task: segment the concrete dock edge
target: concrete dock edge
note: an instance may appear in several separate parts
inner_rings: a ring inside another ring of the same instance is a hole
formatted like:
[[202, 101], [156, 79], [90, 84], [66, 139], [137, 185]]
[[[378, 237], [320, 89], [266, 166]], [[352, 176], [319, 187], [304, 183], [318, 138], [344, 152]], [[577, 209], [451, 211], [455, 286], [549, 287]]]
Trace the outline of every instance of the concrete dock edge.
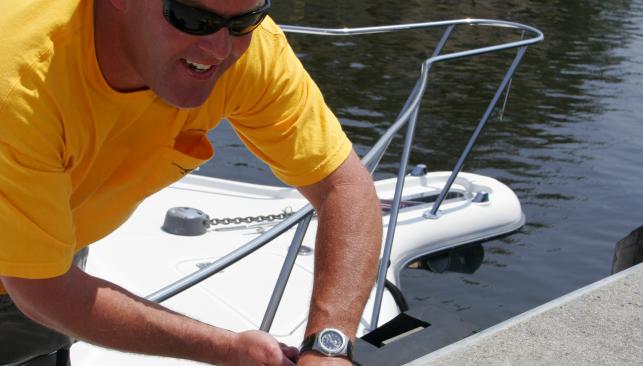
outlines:
[[639, 264], [556, 299], [487, 329], [477, 334], [445, 347], [409, 363], [405, 366], [437, 365], [643, 365], [643, 264]]

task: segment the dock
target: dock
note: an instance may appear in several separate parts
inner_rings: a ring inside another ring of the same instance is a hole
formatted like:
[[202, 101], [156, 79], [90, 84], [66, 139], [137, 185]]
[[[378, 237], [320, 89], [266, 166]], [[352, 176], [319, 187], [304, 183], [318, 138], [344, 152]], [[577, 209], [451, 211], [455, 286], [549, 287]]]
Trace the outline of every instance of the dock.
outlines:
[[442, 348], [406, 364], [406, 366], [481, 365], [643, 365], [643, 267], [642, 263], [563, 296], [455, 343]]

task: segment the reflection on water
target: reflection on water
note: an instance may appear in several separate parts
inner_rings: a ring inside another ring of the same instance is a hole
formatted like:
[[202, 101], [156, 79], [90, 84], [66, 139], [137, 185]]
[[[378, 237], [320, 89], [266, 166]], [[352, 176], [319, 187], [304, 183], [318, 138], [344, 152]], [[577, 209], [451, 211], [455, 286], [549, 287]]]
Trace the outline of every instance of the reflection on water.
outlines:
[[[402, 286], [412, 307], [428, 303], [464, 312], [484, 326], [495, 323], [609, 274], [613, 244], [643, 222], [643, 197], [639, 188], [643, 175], [640, 159], [643, 142], [643, 106], [643, 6], [635, 1], [561, 1], [549, 2], [521, 0], [448, 2], [428, 0], [392, 1], [275, 0], [274, 17], [279, 23], [333, 27], [379, 25], [469, 17], [513, 20], [537, 27], [545, 33], [545, 42], [530, 48], [515, 77], [503, 121], [493, 117], [465, 166], [465, 170], [495, 177], [508, 184], [518, 194], [527, 217], [527, 225], [515, 235], [485, 243], [486, 257], [476, 274], [440, 274], [410, 270], [404, 273]], [[362, 155], [396, 117], [418, 76], [420, 63], [431, 54], [440, 34], [423, 30], [393, 35], [374, 35], [357, 38], [324, 38], [294, 35], [289, 36], [294, 48], [322, 90]], [[420, 117], [411, 163], [427, 163], [431, 170], [451, 169], [513, 57], [513, 52], [435, 66]], [[275, 181], [264, 166], [249, 158], [226, 125], [211, 134], [219, 151], [217, 158], [202, 169], [200, 173], [265, 183]], [[448, 51], [520, 37], [509, 31], [503, 34], [480, 28], [458, 29]], [[396, 139], [384, 159], [376, 177], [394, 176], [403, 141]]]

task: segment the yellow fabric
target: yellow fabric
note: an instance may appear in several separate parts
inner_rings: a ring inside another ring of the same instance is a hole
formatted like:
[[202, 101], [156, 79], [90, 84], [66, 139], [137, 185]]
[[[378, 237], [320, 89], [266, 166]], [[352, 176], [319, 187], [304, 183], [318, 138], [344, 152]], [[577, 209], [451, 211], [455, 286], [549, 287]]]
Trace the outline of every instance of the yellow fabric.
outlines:
[[291, 185], [308, 185], [323, 179], [340, 165], [351, 151], [351, 145], [336, 119], [326, 106], [319, 91], [294, 55], [281, 31], [269, 18], [256, 30], [249, 50], [219, 81], [207, 102], [198, 109], [180, 110], [167, 105], [151, 91], [120, 93], [113, 91], [103, 79], [94, 54], [92, 4], [90, 0], [23, 0], [0, 2], [0, 33], [4, 35], [0, 48], [0, 154], [0, 275], [27, 278], [50, 278], [67, 272], [76, 251], [108, 234], [123, 223], [145, 197], [173, 182], [212, 157], [213, 151], [205, 133], [226, 117], [249, 148], [269, 165], [280, 179]]

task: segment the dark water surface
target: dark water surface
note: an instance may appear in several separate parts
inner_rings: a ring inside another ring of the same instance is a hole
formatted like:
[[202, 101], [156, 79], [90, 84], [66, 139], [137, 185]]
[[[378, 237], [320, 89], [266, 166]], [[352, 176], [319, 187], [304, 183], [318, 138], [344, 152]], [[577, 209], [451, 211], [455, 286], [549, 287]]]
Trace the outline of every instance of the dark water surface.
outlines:
[[[545, 42], [530, 48], [517, 73], [503, 121], [493, 116], [466, 165], [464, 170], [495, 177], [508, 185], [518, 194], [527, 218], [527, 225], [514, 235], [484, 243], [485, 261], [475, 274], [435, 274], [419, 270], [405, 270], [401, 285], [412, 307], [430, 304], [452, 311], [459, 311], [482, 326], [491, 325], [609, 275], [614, 244], [643, 223], [643, 9], [642, 1], [519, 1], [437, 1], [275, 0], [273, 16], [279, 23], [331, 27], [352, 27], [462, 18], [493, 18], [520, 22], [537, 27], [545, 33]], [[420, 63], [430, 55], [440, 34], [426, 30], [346, 39], [289, 35], [295, 50], [325, 93], [327, 101], [340, 118], [359, 154], [363, 154], [395, 118], [419, 74]], [[509, 52], [436, 66], [421, 113], [411, 163], [427, 163], [431, 170], [450, 170], [514, 55]], [[266, 167], [251, 158], [226, 124], [211, 133], [218, 156], [201, 170], [201, 174], [264, 183], [277, 183]], [[473, 28], [455, 33], [451, 50], [515, 38], [515, 33]], [[403, 141], [396, 139], [381, 165], [377, 178], [394, 176]]]

